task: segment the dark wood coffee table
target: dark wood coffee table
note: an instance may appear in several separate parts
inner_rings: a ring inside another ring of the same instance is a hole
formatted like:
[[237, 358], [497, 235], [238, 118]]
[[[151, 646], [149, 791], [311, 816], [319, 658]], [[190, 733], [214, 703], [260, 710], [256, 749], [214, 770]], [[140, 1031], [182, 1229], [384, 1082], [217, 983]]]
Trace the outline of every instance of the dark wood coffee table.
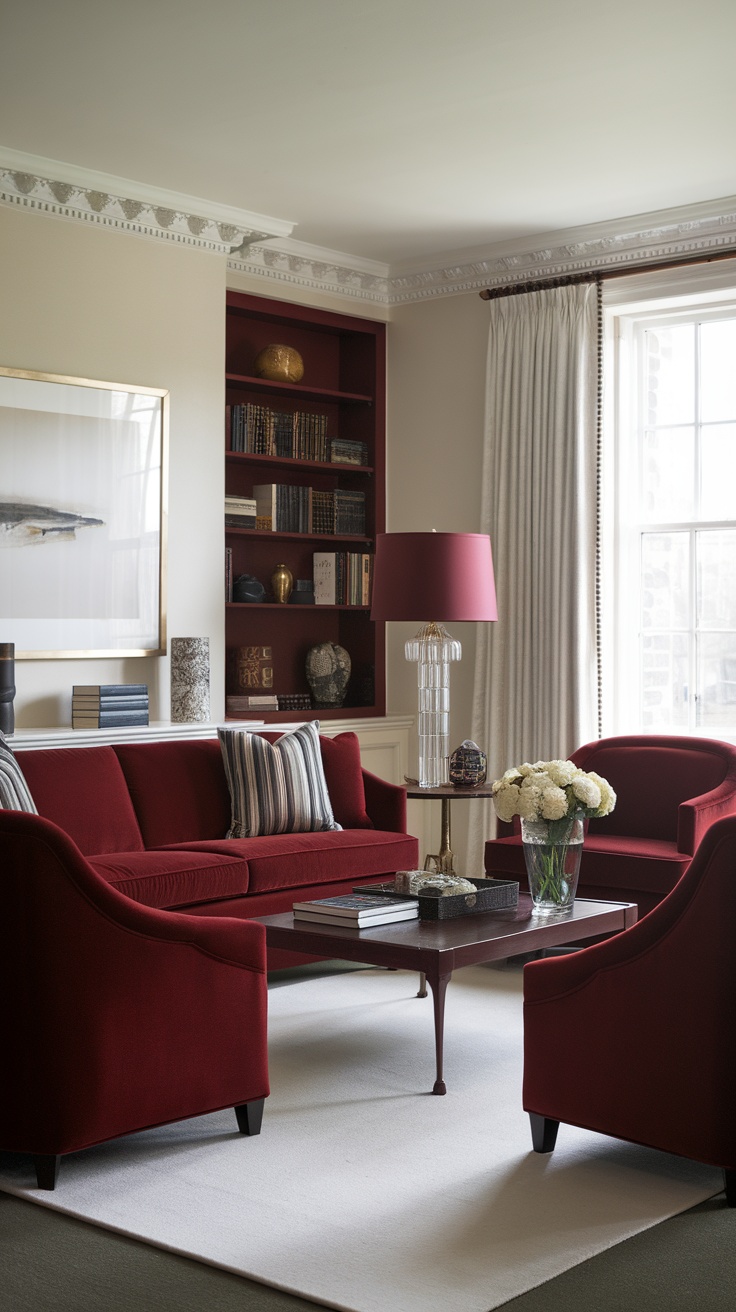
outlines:
[[254, 918], [265, 926], [268, 946], [314, 955], [319, 958], [348, 960], [382, 967], [411, 970], [425, 975], [433, 994], [436, 1056], [436, 1075], [433, 1094], [447, 1093], [443, 1075], [443, 1043], [445, 992], [454, 970], [464, 966], [498, 960], [622, 930], [637, 922], [637, 905], [576, 899], [572, 911], [553, 917], [532, 916], [531, 896], [520, 893], [518, 909], [490, 912], [443, 921], [405, 920], [365, 929], [295, 920], [292, 911]]

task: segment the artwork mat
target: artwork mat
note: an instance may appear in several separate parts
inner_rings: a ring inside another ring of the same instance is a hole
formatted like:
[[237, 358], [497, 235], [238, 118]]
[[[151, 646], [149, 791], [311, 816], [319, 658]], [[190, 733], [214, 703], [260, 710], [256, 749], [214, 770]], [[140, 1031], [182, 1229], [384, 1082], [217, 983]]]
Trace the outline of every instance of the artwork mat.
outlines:
[[[47, 532], [13, 523], [14, 536], [23, 544], [0, 548], [0, 638], [15, 642], [16, 659], [106, 658], [160, 655], [166, 653], [166, 557], [169, 396], [168, 390], [0, 366], [0, 499], [5, 507], [16, 504], [40, 505], [52, 514], [86, 520], [67, 529], [56, 524]], [[31, 606], [34, 595], [65, 598], [77, 588], [73, 615], [13, 614], [7, 599], [14, 589], [21, 608]], [[56, 487], [66, 487], [66, 505], [54, 505]], [[123, 598], [125, 614], [105, 614]], [[7, 436], [15, 424], [19, 435]], [[94, 515], [99, 503], [105, 515]]]

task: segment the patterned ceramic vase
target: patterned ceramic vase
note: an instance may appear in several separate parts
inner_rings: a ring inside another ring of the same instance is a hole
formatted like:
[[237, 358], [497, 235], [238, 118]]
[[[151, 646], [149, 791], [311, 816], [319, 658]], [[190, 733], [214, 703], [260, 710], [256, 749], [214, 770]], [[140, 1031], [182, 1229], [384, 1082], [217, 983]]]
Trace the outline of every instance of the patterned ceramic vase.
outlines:
[[208, 722], [210, 717], [210, 659], [208, 638], [171, 638], [171, 722], [186, 723]]

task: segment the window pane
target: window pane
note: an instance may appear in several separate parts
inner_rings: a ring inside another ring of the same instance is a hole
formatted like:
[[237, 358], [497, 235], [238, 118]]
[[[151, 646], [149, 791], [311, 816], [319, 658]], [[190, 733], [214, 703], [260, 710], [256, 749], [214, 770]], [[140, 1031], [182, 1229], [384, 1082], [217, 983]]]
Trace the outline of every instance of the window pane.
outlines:
[[689, 627], [689, 534], [680, 532], [667, 533], [646, 533], [642, 535], [642, 626], [644, 630], [681, 629]]
[[694, 429], [685, 427], [659, 429], [645, 433], [643, 445], [642, 492], [641, 518], [646, 522], [673, 522], [693, 519], [694, 510]]
[[699, 531], [696, 536], [698, 587], [698, 622], [703, 628], [736, 629], [736, 529]]
[[708, 732], [710, 736], [733, 738], [736, 733], [736, 631], [728, 634], [713, 634], [701, 635], [698, 640], [698, 686], [700, 691], [697, 702], [697, 727]]
[[733, 519], [736, 514], [736, 424], [721, 424], [711, 427], [704, 427], [701, 431], [701, 517], [705, 519]]
[[694, 382], [695, 372], [695, 324], [686, 324], [647, 331], [646, 358], [647, 426], [655, 426], [692, 423], [695, 418]]
[[686, 634], [662, 634], [658, 635], [645, 635], [642, 642], [642, 728], [647, 732], [685, 732], [688, 726], [689, 639]]
[[701, 422], [709, 422], [723, 420], [736, 420], [736, 320], [724, 320], [701, 324]]

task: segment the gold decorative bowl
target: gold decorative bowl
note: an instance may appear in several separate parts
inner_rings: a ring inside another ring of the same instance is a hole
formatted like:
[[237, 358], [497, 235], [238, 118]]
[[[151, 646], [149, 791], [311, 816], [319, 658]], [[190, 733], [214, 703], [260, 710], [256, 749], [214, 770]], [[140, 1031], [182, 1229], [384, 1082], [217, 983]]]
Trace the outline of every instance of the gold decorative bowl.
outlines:
[[281, 344], [270, 344], [260, 351], [255, 360], [253, 367], [255, 376], [273, 381], [297, 383], [304, 377], [304, 365], [302, 357], [295, 348]]

